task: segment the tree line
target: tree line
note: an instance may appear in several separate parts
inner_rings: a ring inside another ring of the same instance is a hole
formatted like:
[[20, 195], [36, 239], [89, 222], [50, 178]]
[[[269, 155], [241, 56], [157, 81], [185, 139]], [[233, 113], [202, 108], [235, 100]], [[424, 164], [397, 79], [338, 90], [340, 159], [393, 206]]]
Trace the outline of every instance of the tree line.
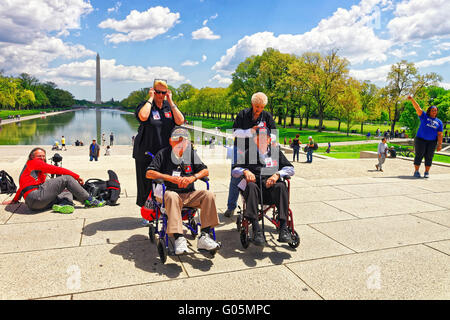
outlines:
[[[410, 136], [414, 136], [418, 126], [418, 119], [410, 102], [406, 100], [407, 95], [412, 95], [424, 109], [431, 105], [436, 105], [439, 109], [438, 117], [445, 122], [450, 118], [450, 91], [437, 86], [443, 77], [435, 73], [420, 74], [414, 63], [403, 60], [392, 65], [384, 87], [379, 87], [369, 81], [360, 81], [350, 76], [349, 61], [345, 58], [339, 56], [336, 49], [325, 55], [314, 52], [307, 52], [300, 56], [282, 53], [269, 47], [260, 55], [251, 56], [241, 63], [232, 74], [232, 83], [226, 88], [204, 88], [198, 89], [189, 84], [183, 84], [177, 88], [169, 86], [174, 98], [180, 109], [187, 115], [218, 119], [232, 120], [239, 111], [250, 106], [251, 97], [255, 92], [262, 91], [268, 96], [269, 102], [266, 109], [272, 113], [279, 126], [285, 127], [297, 124], [299, 131], [308, 126], [309, 119], [314, 118], [319, 119], [318, 131], [325, 129], [323, 124], [326, 119], [338, 121], [338, 131], [342, 123], [347, 124], [347, 134], [352, 126], [359, 124], [362, 134], [365, 122], [388, 121], [393, 132], [399, 122], [408, 127]], [[148, 98], [148, 87], [133, 92], [120, 103], [124, 108], [133, 109], [141, 102]]]
[[41, 83], [37, 78], [26, 73], [22, 73], [18, 77], [8, 76], [4, 76], [0, 71], [0, 108], [12, 110], [35, 109], [50, 107], [54, 108], [65, 107], [69, 107], [75, 104], [74, 96], [70, 92], [58, 88], [56, 84], [52, 82]]

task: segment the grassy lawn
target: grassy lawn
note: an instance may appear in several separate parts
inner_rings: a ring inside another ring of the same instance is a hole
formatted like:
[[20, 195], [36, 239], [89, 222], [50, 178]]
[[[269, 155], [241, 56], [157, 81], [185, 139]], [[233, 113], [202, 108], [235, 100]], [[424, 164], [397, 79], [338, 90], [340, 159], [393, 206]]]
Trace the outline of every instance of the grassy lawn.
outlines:
[[[378, 128], [383, 132], [389, 129], [390, 131], [390, 127], [389, 123], [385, 124], [364, 124], [363, 132], [365, 136], [369, 131], [373, 136]], [[327, 131], [338, 131], [338, 120], [323, 120], [323, 124]], [[225, 123], [224, 125], [230, 124], [229, 125], [231, 129], [233, 121], [228, 118], [227, 120], [216, 120], [206, 119], [199, 117], [191, 117], [187, 116], [186, 119], [193, 119], [207, 121], [215, 122], [218, 124], [212, 127], [219, 126], [218, 123]], [[314, 130], [317, 128], [319, 121], [318, 119], [309, 119], [308, 126], [306, 129], [305, 124], [305, 120], [303, 120], [303, 130]], [[350, 134], [352, 130], [356, 130], [356, 133], [360, 134], [360, 122], [350, 126]], [[340, 131], [341, 132], [346, 134], [347, 129], [347, 125], [341, 122]], [[297, 129], [299, 128], [300, 121], [297, 117], [294, 121], [294, 128]], [[397, 125], [396, 129], [400, 130], [401, 125]], [[289, 126], [290, 122], [290, 118], [288, 118], [287, 123]], [[277, 125], [277, 127], [282, 127], [282, 125]]]
[[[320, 147], [316, 152], [319, 154], [338, 159], [360, 159], [360, 151], [372, 151], [377, 152], [378, 143], [373, 144], [363, 144], [357, 145], [341, 146], [331, 147], [331, 152], [327, 154], [326, 151], [327, 147]], [[446, 163], [450, 163], [450, 156], [440, 155], [435, 154], [433, 160], [434, 161]], [[388, 143], [388, 147], [397, 146], [397, 145]]]
[[51, 108], [47, 109], [41, 109], [21, 110], [0, 110], [0, 118], [5, 119], [10, 115], [14, 116], [19, 115], [22, 117], [31, 115], [38, 114], [43, 111], [48, 112], [58, 111], [62, 111], [71, 108], [60, 108], [56, 109], [54, 108]]
[[[334, 133], [325, 131], [320, 133], [314, 130], [303, 130], [301, 131], [296, 128], [288, 128], [284, 129], [279, 127], [279, 142], [284, 143], [285, 136], [287, 141], [291, 138], [295, 138], [296, 134], [300, 134], [300, 141], [305, 144], [308, 140], [308, 136], [312, 136], [315, 142], [320, 143], [346, 141], [364, 141], [368, 139], [364, 136], [358, 135], [350, 135]], [[207, 119], [196, 117], [191, 117], [187, 116], [186, 119], [188, 121], [202, 121], [202, 127], [208, 129], [219, 127], [224, 132], [228, 129], [232, 129], [233, 122], [229, 120], [227, 121], [223, 120]]]

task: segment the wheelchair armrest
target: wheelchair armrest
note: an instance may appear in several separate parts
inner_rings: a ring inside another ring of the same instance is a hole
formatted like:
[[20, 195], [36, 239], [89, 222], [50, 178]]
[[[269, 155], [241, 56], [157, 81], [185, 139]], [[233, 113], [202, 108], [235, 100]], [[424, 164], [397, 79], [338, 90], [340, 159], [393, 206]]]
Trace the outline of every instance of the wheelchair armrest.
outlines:
[[164, 182], [164, 180], [162, 179], [157, 179], [153, 180], [155, 182], [153, 183], [159, 184], [163, 184]]
[[205, 182], [209, 182], [210, 178], [209, 180], [209, 177], [204, 177], [199, 180], [201, 180]]
[[291, 176], [286, 176], [282, 179], [286, 180], [290, 180], [291, 178]]

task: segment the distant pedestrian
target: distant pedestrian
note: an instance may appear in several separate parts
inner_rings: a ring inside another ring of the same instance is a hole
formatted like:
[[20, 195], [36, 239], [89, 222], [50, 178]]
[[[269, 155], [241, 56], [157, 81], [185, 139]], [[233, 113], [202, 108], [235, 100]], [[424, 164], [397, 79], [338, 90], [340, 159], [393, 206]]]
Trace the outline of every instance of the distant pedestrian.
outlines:
[[381, 142], [379, 143], [378, 148], [377, 154], [378, 158], [378, 164], [375, 165], [377, 170], [383, 172], [382, 166], [384, 163], [387, 156], [388, 148], [387, 144], [386, 143], [386, 138], [383, 138]]
[[326, 150], [326, 153], [330, 153], [331, 149], [331, 144], [332, 143], [328, 142], [328, 146]]
[[103, 147], [106, 143], [105, 133], [102, 133], [102, 143], [101, 143]]
[[61, 150], [63, 150], [67, 151], [66, 146], [66, 140], [64, 136], [62, 136], [61, 141]]
[[312, 163], [313, 156], [314, 144], [315, 143], [312, 137], [313, 136], [309, 136], [308, 139], [309, 140], [308, 144], [306, 148], [307, 148], [307, 163]]
[[299, 139], [299, 134], [296, 134], [296, 136], [293, 141], [292, 143], [293, 153], [293, 161], [294, 163], [296, 156], [297, 158], [297, 162], [299, 162], [299, 154], [301, 142]]
[[109, 144], [106, 148], [104, 156], [105, 155], [106, 156], [110, 156], [111, 154], [110, 153], [110, 149], [111, 151]]
[[111, 132], [110, 137], [110, 146], [113, 146], [114, 138], [113, 132]]
[[100, 146], [97, 144], [95, 139], [94, 138], [90, 146], [89, 147], [89, 151], [90, 161], [94, 160], [95, 158], [95, 161], [98, 161], [98, 159], [100, 152]]

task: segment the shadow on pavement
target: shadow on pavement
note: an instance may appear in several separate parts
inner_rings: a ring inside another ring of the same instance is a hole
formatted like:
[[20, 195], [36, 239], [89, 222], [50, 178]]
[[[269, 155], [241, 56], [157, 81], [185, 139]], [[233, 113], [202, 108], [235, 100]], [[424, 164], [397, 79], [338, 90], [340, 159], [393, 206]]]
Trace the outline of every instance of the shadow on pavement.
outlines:
[[95, 235], [99, 231], [109, 231], [132, 230], [144, 227], [140, 224], [141, 220], [140, 218], [124, 217], [119, 218], [113, 218], [100, 221], [87, 225], [83, 229], [82, 235], [91, 236]]
[[133, 235], [125, 241], [118, 244], [112, 249], [111, 248], [110, 253], [121, 256], [126, 260], [134, 262], [136, 268], [150, 273], [154, 273], [171, 278], [178, 278], [183, 272], [182, 268], [177, 257], [168, 257], [165, 265], [160, 262], [156, 244], [151, 243], [147, 236], [139, 235]]

